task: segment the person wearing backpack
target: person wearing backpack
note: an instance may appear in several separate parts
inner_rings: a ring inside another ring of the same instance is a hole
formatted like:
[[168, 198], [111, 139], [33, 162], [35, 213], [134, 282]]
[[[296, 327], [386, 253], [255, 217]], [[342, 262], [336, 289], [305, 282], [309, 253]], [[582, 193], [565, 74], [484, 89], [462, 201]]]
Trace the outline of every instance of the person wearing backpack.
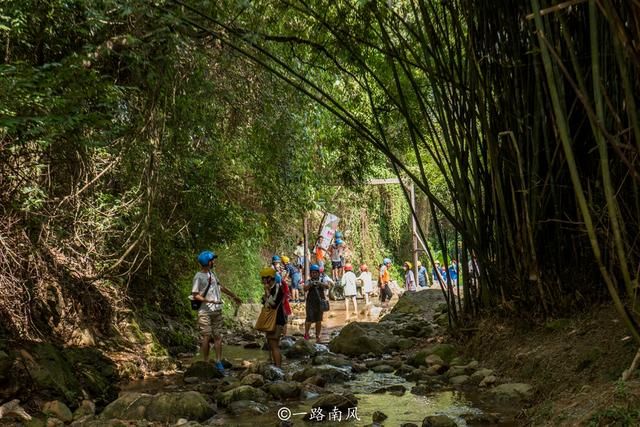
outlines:
[[325, 290], [328, 286], [327, 282], [321, 279], [321, 268], [316, 264], [310, 265], [310, 279], [303, 285], [306, 296], [306, 303], [305, 308], [306, 314], [304, 339], [309, 340], [309, 332], [312, 324], [315, 324], [316, 342], [320, 341], [321, 332], [323, 317], [323, 313], [328, 310], [328, 302], [325, 295]]
[[234, 300], [237, 305], [241, 303], [241, 299], [228, 289], [222, 286], [212, 270], [217, 256], [214, 252], [206, 250], [200, 253], [197, 259], [201, 267], [200, 271], [196, 273], [193, 279], [192, 292], [192, 308], [197, 308], [198, 312], [198, 328], [202, 339], [200, 351], [206, 363], [209, 359], [210, 346], [213, 337], [214, 348], [216, 356], [215, 367], [222, 373], [224, 373], [224, 368], [221, 361], [222, 357], [222, 336], [221, 334], [223, 326], [222, 310], [223, 302], [220, 294], [224, 293]]

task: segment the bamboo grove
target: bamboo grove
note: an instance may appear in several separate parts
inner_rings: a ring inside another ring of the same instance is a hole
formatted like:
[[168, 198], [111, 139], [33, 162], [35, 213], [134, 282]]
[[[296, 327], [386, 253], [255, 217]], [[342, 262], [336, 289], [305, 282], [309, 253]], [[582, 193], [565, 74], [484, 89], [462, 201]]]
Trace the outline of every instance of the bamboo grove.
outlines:
[[[462, 304], [448, 292], [453, 322], [461, 321], [488, 307], [526, 316], [554, 316], [610, 297], [630, 331], [640, 342], [636, 293], [639, 270], [639, 231], [640, 205], [638, 156], [640, 147], [640, 125], [637, 112], [640, 33], [640, 4], [635, 1], [598, 0], [548, 1], [467, 0], [345, 1], [341, 2], [292, 0], [236, 4], [232, 14], [203, 2], [171, 0], [158, 7], [253, 60], [328, 109], [389, 159], [400, 177], [409, 177], [428, 198], [436, 234], [446, 248], [439, 219], [448, 222], [459, 232], [461, 265], [466, 269], [469, 254], [477, 254], [482, 275], [478, 283], [466, 283]], [[433, 194], [426, 169], [434, 167], [444, 176], [452, 202], [449, 206]]]

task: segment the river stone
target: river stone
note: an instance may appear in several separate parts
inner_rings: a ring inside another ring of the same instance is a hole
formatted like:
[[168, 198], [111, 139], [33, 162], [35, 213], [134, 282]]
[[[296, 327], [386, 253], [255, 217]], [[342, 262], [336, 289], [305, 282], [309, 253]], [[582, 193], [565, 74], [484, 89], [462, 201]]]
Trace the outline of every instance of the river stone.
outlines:
[[339, 367], [349, 367], [353, 364], [347, 359], [341, 356], [333, 354], [321, 354], [314, 357], [312, 361], [313, 365], [331, 365]]
[[450, 344], [438, 344], [428, 349], [427, 350], [428, 354], [430, 355], [434, 354], [439, 356], [444, 362], [450, 363], [454, 356], [456, 350], [454, 346]]
[[369, 369], [368, 368], [365, 364], [361, 363], [353, 363], [351, 367], [352, 367], [352, 372], [357, 373], [361, 373], [368, 372]]
[[250, 400], [258, 402], [266, 402], [268, 399], [268, 395], [264, 391], [248, 385], [242, 385], [226, 392], [220, 393], [216, 396], [217, 405], [225, 407], [233, 402], [243, 400]]
[[379, 365], [372, 368], [371, 369], [373, 372], [378, 373], [393, 373], [395, 370], [392, 366], [384, 364], [383, 365]]
[[466, 368], [462, 366], [451, 366], [447, 372], [447, 377], [453, 377], [463, 375], [467, 374], [466, 373]]
[[48, 417], [46, 421], [46, 427], [62, 427], [66, 424], [63, 421], [55, 417]]
[[284, 372], [279, 368], [269, 363], [265, 362], [261, 362], [256, 364], [251, 365], [247, 371], [243, 375], [247, 375], [253, 373], [262, 375], [265, 380], [272, 381], [279, 381], [284, 380], [285, 376]]
[[304, 368], [306, 369], [293, 373], [293, 380], [301, 382], [312, 376], [320, 376], [330, 383], [343, 382], [350, 380], [352, 377], [350, 367], [342, 368], [330, 365], [320, 365]]
[[378, 389], [373, 392], [375, 394], [385, 393], [387, 392], [395, 396], [400, 396], [404, 395], [406, 391], [406, 387], [403, 385], [399, 384], [397, 385], [393, 385], [385, 387]]
[[409, 393], [420, 396], [425, 396], [433, 392], [433, 388], [428, 385], [424, 384], [419, 384], [417, 385], [412, 387]]
[[336, 408], [346, 414], [349, 408], [356, 408], [358, 402], [356, 397], [350, 393], [341, 394], [335, 393], [324, 395], [312, 402], [311, 408], [322, 408], [326, 412], [332, 411]]
[[453, 385], [461, 385], [465, 383], [469, 380], [470, 377], [467, 375], [460, 375], [456, 376], [450, 377], [449, 382]]
[[231, 402], [228, 408], [230, 412], [234, 415], [239, 416], [243, 415], [247, 416], [260, 415], [264, 414], [268, 411], [268, 407], [262, 403], [256, 402], [249, 400], [241, 400], [239, 401]]
[[477, 370], [479, 366], [479, 362], [475, 360], [473, 360], [467, 364], [463, 366], [468, 370], [466, 371], [473, 371]]
[[445, 364], [441, 357], [436, 354], [429, 354], [425, 359], [425, 363], [430, 366], [435, 365], [445, 365]]
[[438, 365], [437, 364], [429, 367], [425, 372], [426, 375], [431, 376], [435, 376], [440, 375], [447, 371], [447, 367], [446, 366]]
[[323, 387], [326, 385], [326, 381], [322, 376], [318, 375], [314, 375], [304, 380], [303, 383], [307, 384], [311, 384], [314, 385], [318, 387]]
[[[325, 344], [315, 343], [314, 345], [314, 349], [316, 353], [316, 354], [329, 353], [330, 351], [329, 347]], [[335, 333], [334, 331], [332, 334]]]
[[296, 359], [313, 356], [316, 352], [314, 345], [307, 340], [300, 339], [295, 342], [295, 344], [283, 352], [287, 358]]
[[490, 369], [484, 368], [478, 370], [471, 375], [471, 380], [472, 380], [476, 383], [482, 382], [481, 381], [485, 378], [494, 374], [494, 371]]
[[530, 399], [533, 395], [533, 390], [531, 385], [523, 383], [505, 383], [497, 386], [490, 390], [498, 400], [526, 400]]
[[401, 376], [406, 375], [412, 372], [415, 369], [411, 366], [406, 364], [402, 364], [402, 365], [398, 367], [395, 373], [396, 375]]
[[434, 415], [432, 416], [428, 416], [424, 418], [422, 423], [422, 427], [457, 427], [457, 423], [450, 418], [444, 415]]
[[372, 419], [374, 423], [380, 423], [389, 417], [381, 411], [375, 411], [372, 415]]
[[291, 348], [295, 344], [295, 340], [293, 338], [289, 337], [285, 337], [280, 340], [280, 347], [283, 351], [284, 350]]
[[483, 379], [482, 380], [479, 385], [481, 387], [486, 387], [486, 386], [495, 384], [497, 381], [497, 380], [496, 376], [492, 375], [489, 375]]
[[265, 382], [263, 376], [259, 374], [251, 373], [247, 375], [241, 380], [241, 385], [249, 385], [253, 387], [259, 388], [263, 386]]
[[197, 378], [203, 380], [222, 378], [224, 377], [224, 374], [218, 371], [214, 363], [212, 362], [197, 361], [187, 368], [187, 369], [184, 373], [184, 378]]
[[266, 390], [275, 398], [279, 400], [284, 400], [288, 399], [299, 398], [301, 393], [301, 385], [297, 382], [276, 382], [270, 384], [266, 386]]
[[63, 402], [57, 401], [52, 401], [45, 403], [45, 404], [42, 410], [43, 413], [49, 416], [57, 418], [65, 423], [70, 423], [73, 419], [73, 415], [70, 409]]
[[73, 414], [73, 419], [76, 420], [87, 416], [91, 416], [95, 415], [96, 407], [94, 401], [84, 399], [78, 407]]

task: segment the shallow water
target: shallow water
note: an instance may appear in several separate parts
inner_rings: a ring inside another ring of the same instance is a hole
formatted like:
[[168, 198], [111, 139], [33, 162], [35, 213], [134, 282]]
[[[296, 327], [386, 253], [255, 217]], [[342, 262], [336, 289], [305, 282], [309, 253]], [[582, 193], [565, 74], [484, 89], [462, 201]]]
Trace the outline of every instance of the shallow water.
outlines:
[[[490, 424], [504, 427], [514, 425], [514, 408], [497, 408], [483, 401], [483, 396], [477, 392], [469, 393], [448, 390], [435, 392], [426, 396], [419, 396], [409, 393], [415, 384], [393, 374], [375, 373], [371, 371], [354, 376], [354, 380], [341, 384], [327, 384], [326, 390], [338, 393], [349, 392], [354, 394], [358, 400], [356, 414], [358, 419], [346, 419], [349, 414], [333, 413], [336, 418], [340, 417], [342, 421], [328, 422], [326, 412], [322, 425], [367, 425], [372, 423], [373, 412], [380, 411], [388, 417], [381, 424], [389, 426], [398, 426], [404, 423], [412, 423], [422, 426], [422, 421], [426, 416], [441, 414], [451, 417], [459, 426], [482, 425], [478, 423], [468, 424], [465, 418], [477, 416], [484, 412], [500, 414], [501, 422]], [[303, 420], [306, 414], [311, 412], [313, 399], [303, 401], [290, 401], [279, 404], [272, 402], [266, 414], [255, 416], [235, 416], [222, 411], [209, 422], [210, 425], [239, 426], [278, 425], [281, 420], [286, 419], [296, 425], [317, 424]], [[192, 389], [194, 387], [184, 383], [182, 372], [176, 372], [175, 374], [135, 381], [125, 384], [122, 390], [152, 393]], [[328, 342], [333, 334], [350, 321], [377, 321], [379, 310], [375, 308], [369, 315], [360, 313], [355, 316], [346, 314], [343, 301], [332, 301], [332, 310], [326, 318], [321, 341]], [[259, 349], [248, 349], [240, 346], [224, 345], [222, 355], [238, 369], [247, 361], [254, 362], [269, 361], [269, 352]], [[301, 361], [284, 359], [283, 366], [284, 372], [293, 372], [300, 368]], [[401, 396], [387, 392], [375, 393], [384, 387], [403, 385], [406, 391]], [[289, 325], [288, 335], [301, 334], [302, 325]], [[183, 366], [187, 366], [196, 359], [182, 359]], [[227, 374], [236, 376], [239, 370], [230, 370]], [[294, 312], [300, 314], [302, 307], [294, 307]], [[358, 305], [361, 310], [365, 304]]]

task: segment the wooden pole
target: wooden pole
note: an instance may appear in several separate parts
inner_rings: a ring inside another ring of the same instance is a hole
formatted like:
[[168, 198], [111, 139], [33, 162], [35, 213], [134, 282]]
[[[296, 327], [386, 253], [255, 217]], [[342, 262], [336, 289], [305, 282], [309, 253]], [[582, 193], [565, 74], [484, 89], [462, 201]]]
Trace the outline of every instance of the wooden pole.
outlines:
[[417, 214], [415, 196], [415, 186], [412, 180], [410, 189], [411, 193], [412, 227], [412, 244], [413, 260], [414, 280], [414, 284], [417, 290], [418, 280], [418, 242], [417, 227], [416, 218]]

